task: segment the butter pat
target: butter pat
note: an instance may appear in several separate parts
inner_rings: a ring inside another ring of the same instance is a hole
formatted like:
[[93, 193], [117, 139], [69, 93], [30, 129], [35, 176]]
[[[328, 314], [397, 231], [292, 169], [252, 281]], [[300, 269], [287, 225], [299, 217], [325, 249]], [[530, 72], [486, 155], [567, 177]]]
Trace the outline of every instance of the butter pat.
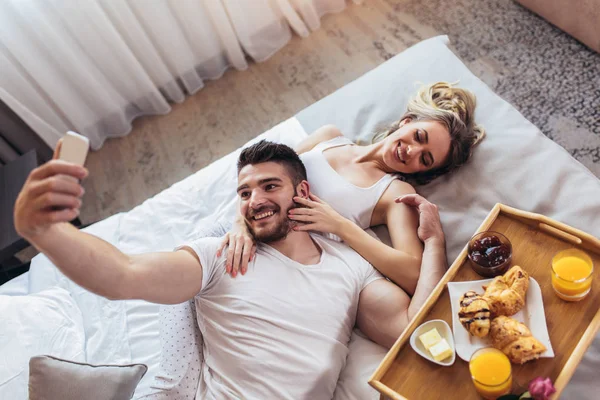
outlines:
[[429, 351], [431, 347], [437, 344], [441, 341], [443, 340], [436, 328], [435, 328], [419, 336], [419, 339], [423, 345]]
[[451, 356], [452, 356], [453, 352], [445, 338], [438, 342], [438, 343], [430, 347], [429, 350], [432, 355], [436, 361], [441, 361]]

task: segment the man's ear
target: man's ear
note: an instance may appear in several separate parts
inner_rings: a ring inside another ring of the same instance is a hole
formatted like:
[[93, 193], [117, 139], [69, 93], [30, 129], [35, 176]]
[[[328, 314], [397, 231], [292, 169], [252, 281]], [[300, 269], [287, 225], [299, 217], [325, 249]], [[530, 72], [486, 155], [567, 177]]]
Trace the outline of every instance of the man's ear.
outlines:
[[297, 185], [296, 190], [298, 196], [303, 198], [308, 199], [310, 194], [310, 187], [309, 183], [305, 180], [303, 180]]

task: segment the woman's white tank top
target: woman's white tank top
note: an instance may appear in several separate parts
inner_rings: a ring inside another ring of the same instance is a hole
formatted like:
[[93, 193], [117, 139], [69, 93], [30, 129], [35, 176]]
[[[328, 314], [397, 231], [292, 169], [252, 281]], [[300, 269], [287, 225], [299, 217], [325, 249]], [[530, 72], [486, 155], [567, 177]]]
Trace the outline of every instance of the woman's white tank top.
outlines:
[[300, 155], [306, 169], [311, 191], [342, 215], [364, 229], [369, 228], [374, 209], [380, 198], [391, 182], [398, 177], [391, 174], [387, 174], [374, 184], [367, 188], [359, 187], [349, 182], [335, 171], [323, 154], [324, 150], [335, 147], [347, 145], [355, 145], [350, 139], [340, 136], [317, 145], [311, 150]]

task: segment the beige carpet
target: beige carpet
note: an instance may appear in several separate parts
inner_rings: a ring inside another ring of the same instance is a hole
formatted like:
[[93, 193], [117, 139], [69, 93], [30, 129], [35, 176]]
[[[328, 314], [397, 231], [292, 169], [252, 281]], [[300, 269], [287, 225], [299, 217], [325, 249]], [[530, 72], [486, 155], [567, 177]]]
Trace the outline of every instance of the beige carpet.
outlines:
[[124, 138], [109, 140], [101, 150], [90, 155], [87, 164], [92, 175], [85, 183], [86, 193], [82, 210], [82, 221], [89, 223], [132, 208], [167, 187], [238, 147], [248, 140], [354, 79], [401, 51], [423, 39], [440, 34], [448, 34], [457, 51], [472, 71], [518, 109], [547, 135], [562, 145], [593, 172], [600, 177], [600, 56], [516, 3], [506, 0], [367, 0], [365, 5], [350, 5], [345, 12], [324, 17], [321, 29], [305, 39], [295, 37], [287, 46], [264, 63], [252, 64], [247, 71], [229, 70], [219, 81], [209, 82], [204, 89], [181, 104], [176, 104], [169, 115], [142, 118], [135, 121], [133, 133]]

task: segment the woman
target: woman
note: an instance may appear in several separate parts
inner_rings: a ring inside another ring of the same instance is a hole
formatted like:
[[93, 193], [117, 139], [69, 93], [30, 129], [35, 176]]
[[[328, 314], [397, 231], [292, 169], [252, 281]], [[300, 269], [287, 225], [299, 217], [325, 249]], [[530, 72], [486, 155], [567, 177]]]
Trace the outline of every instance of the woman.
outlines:
[[[381, 272], [412, 295], [418, 279], [423, 246], [417, 235], [417, 217], [409, 206], [396, 204], [397, 197], [416, 192], [411, 184], [424, 184], [463, 165], [470, 157], [472, 149], [484, 136], [484, 130], [474, 122], [475, 97], [469, 92], [445, 82], [437, 83], [421, 87], [416, 96], [410, 100], [405, 114], [396, 122], [375, 136], [372, 144], [365, 146], [356, 145], [333, 126], [328, 125], [319, 129], [298, 145], [296, 149], [305, 165], [312, 194], [312, 200], [295, 199], [302, 207], [291, 210], [288, 218], [302, 223], [294, 229], [316, 231], [336, 235], [353, 248]], [[228, 245], [228, 271], [235, 277], [239, 269], [243, 275], [247, 269], [247, 263], [255, 249], [242, 218], [238, 218], [232, 232], [225, 235], [221, 250]], [[378, 225], [387, 225], [393, 248], [386, 245], [364, 230]]]
[[[376, 134], [371, 145], [359, 147], [346, 138], [334, 126], [324, 126], [309, 136], [296, 149], [306, 166], [311, 192], [316, 194], [311, 200], [295, 199], [303, 208], [293, 209], [288, 218], [301, 222], [295, 229], [321, 231], [339, 236], [381, 272], [412, 295], [419, 275], [423, 246], [417, 235], [418, 216], [407, 206], [396, 202], [397, 197], [415, 192], [412, 184], [424, 184], [459, 167], [469, 159], [473, 146], [483, 138], [485, 132], [474, 123], [475, 97], [469, 92], [443, 82], [422, 87], [409, 103], [405, 114], [388, 128]], [[154, 399], [168, 398], [182, 395], [186, 387], [196, 388], [200, 364], [199, 353], [190, 352], [190, 347], [200, 346], [193, 301], [176, 306], [162, 307], [160, 312], [162, 349], [160, 370], [155, 378], [154, 387], [160, 391]], [[227, 245], [227, 272], [235, 277], [239, 271], [246, 274], [248, 262], [253, 256], [255, 246], [242, 218], [238, 217], [231, 232], [225, 234], [226, 228], [216, 225], [203, 236], [225, 235], [218, 256]], [[365, 232], [366, 228], [382, 224], [387, 225], [393, 247], [389, 247]], [[189, 341], [175, 341], [175, 337], [187, 337]]]

